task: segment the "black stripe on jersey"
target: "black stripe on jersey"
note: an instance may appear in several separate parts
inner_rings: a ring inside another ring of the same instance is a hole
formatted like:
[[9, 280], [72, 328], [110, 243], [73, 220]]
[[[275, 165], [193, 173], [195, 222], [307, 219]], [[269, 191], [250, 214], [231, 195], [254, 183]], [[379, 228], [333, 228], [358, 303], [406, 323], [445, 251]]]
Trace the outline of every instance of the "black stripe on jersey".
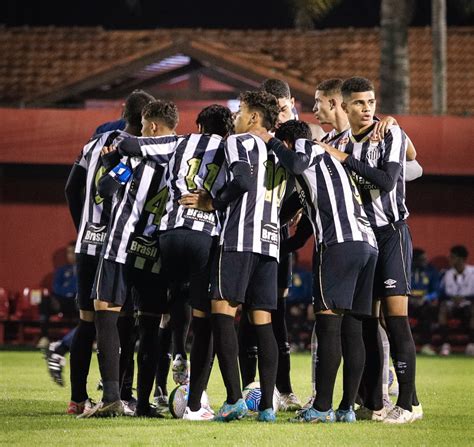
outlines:
[[[304, 205], [304, 207], [309, 218], [313, 229], [313, 233], [317, 244], [318, 238], [318, 234], [316, 222], [317, 220], [317, 211], [311, 198], [310, 188], [305, 179], [302, 175], [296, 176], [296, 180], [303, 193], [303, 198], [300, 192], [300, 200]], [[315, 165], [307, 169], [315, 169]]]
[[[243, 240], [243, 247], [253, 247], [254, 223], [255, 207], [257, 200], [257, 186], [254, 188], [247, 192], [246, 207], [241, 211], [245, 213], [244, 223]], [[259, 151], [257, 147], [257, 142], [254, 141], [255, 149], [248, 152], [248, 156], [251, 167], [252, 175], [255, 179], [255, 182], [258, 182], [259, 169], [263, 167], [259, 162], [260, 160]], [[239, 226], [237, 221], [237, 225], [234, 227], [236, 231], [235, 240], [233, 235], [228, 239], [238, 241], [238, 234]], [[241, 197], [240, 201], [242, 201]]]

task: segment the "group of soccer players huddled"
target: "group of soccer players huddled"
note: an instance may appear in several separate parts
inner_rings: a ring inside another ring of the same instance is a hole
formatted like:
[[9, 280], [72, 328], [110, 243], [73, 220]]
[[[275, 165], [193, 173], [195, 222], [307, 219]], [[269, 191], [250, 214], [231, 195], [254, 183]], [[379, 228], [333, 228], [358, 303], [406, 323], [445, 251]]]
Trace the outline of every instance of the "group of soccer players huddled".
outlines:
[[[124, 104], [125, 127], [95, 135], [85, 146], [73, 166], [66, 187], [66, 197], [77, 232], [76, 254], [80, 319], [70, 350], [71, 399], [67, 412], [80, 418], [117, 416], [162, 417], [168, 394], [166, 386], [172, 343], [174, 380], [189, 387], [183, 419], [194, 421], [237, 421], [250, 414], [241, 389], [254, 381], [258, 367], [261, 396], [254, 415], [259, 422], [276, 421], [275, 388], [280, 393], [279, 409], [296, 412], [291, 422], [354, 422], [358, 419], [397, 424], [412, 422], [424, 416], [415, 391], [416, 355], [407, 315], [413, 245], [406, 221], [405, 182], [422, 175], [412, 143], [393, 117], [377, 118], [374, 86], [367, 78], [355, 77], [346, 80], [328, 79], [316, 87], [314, 113], [320, 123], [334, 128], [327, 134], [318, 126], [299, 121], [287, 82], [268, 78], [258, 90], [241, 93], [239, 110], [234, 113], [224, 106], [213, 104], [201, 110], [196, 119], [197, 133], [177, 135], [178, 109], [173, 102], [156, 99], [144, 91], [133, 91]], [[291, 281], [291, 253], [302, 246], [314, 234], [313, 278], [314, 332], [317, 348], [312, 372], [314, 387], [310, 401], [304, 407], [293, 391], [290, 376], [290, 351], [285, 320], [285, 300]], [[226, 400], [216, 413], [203, 397], [208, 383], [216, 356], [226, 391]], [[103, 394], [98, 404], [88, 397], [87, 380], [95, 337]], [[391, 402], [383, 383], [384, 358], [388, 361], [387, 335], [399, 388], [396, 405]], [[132, 406], [130, 387], [134, 361], [135, 323], [138, 327], [137, 398]], [[334, 412], [333, 393], [341, 358], [343, 362], [343, 397]], [[190, 318], [193, 337], [189, 361], [184, 347]], [[149, 403], [156, 379], [155, 404]], [[237, 332], [236, 316], [241, 313]]]

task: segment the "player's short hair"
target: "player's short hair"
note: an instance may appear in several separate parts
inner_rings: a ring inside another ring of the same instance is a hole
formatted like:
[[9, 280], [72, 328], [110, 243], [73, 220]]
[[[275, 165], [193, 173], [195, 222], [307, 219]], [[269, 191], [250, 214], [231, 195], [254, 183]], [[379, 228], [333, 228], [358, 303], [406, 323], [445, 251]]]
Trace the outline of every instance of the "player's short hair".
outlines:
[[469, 253], [466, 247], [462, 245], [455, 245], [457, 246], [453, 246], [450, 250], [450, 253], [455, 256], [465, 259], [468, 257]]
[[275, 137], [282, 141], [286, 141], [290, 143], [294, 146], [297, 139], [302, 138], [310, 140], [312, 139], [312, 134], [310, 126], [306, 122], [297, 120], [289, 120], [282, 124], [277, 128], [275, 133]]
[[260, 86], [260, 90], [264, 91], [273, 95], [278, 99], [282, 98], [291, 99], [291, 94], [289, 84], [285, 81], [277, 79], [265, 79]]
[[149, 103], [155, 100], [153, 96], [142, 90], [135, 90], [126, 98], [124, 110], [123, 117], [129, 125], [139, 129], [141, 128], [141, 124], [142, 112], [144, 106]]
[[178, 109], [175, 103], [171, 101], [160, 100], [156, 100], [149, 103], [144, 106], [142, 112], [142, 117], [147, 120], [153, 121], [154, 120], [159, 121], [165, 124], [168, 128], [173, 129], [177, 126], [179, 120], [179, 116]]
[[212, 134], [216, 134], [224, 137], [232, 132], [233, 128], [233, 124], [232, 113], [229, 108], [228, 108], [221, 105], [213, 104], [201, 110], [197, 117], [196, 124], [201, 126], [203, 133]]
[[371, 91], [375, 91], [373, 83], [369, 79], [361, 77], [351, 77], [343, 82], [342, 87], [341, 85], [341, 90], [343, 97], [347, 97], [354, 93]]
[[332, 78], [323, 81], [317, 85], [316, 90], [321, 91], [326, 96], [333, 94], [341, 93], [341, 88], [343, 84], [343, 80], [339, 78]]
[[272, 130], [277, 122], [280, 111], [280, 108], [277, 99], [274, 95], [264, 91], [247, 91], [240, 94], [239, 100], [246, 104], [249, 110], [259, 112], [262, 117], [262, 126], [268, 130]]

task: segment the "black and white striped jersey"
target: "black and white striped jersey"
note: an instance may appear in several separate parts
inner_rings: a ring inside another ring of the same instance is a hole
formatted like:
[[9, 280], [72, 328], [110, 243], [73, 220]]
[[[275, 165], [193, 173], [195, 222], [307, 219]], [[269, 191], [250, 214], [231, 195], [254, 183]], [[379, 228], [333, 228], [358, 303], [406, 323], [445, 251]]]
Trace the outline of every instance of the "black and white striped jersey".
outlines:
[[157, 231], [164, 212], [168, 194], [165, 178], [165, 168], [151, 161], [137, 157], [129, 157], [126, 163], [131, 169], [133, 173], [131, 179], [114, 195], [114, 203], [107, 235], [102, 252], [104, 259], [132, 266], [136, 268], [158, 273], [160, 269], [159, 250]]
[[[247, 133], [229, 136], [226, 142], [226, 155], [228, 166], [231, 167], [233, 163], [240, 162], [248, 163], [251, 169], [252, 183], [250, 190], [237, 199], [231, 202], [227, 208], [221, 236], [221, 243], [225, 251], [251, 252], [270, 256], [279, 259], [279, 246], [280, 230], [279, 215], [281, 203], [284, 196], [289, 173], [280, 163], [278, 158], [273, 151], [267, 149], [266, 144], [259, 138]], [[232, 181], [232, 173], [230, 172], [228, 181]]]
[[178, 139], [173, 150], [170, 142], [159, 138], [139, 138], [142, 155], [147, 158], [162, 164], [168, 164], [167, 181], [169, 196], [166, 206], [166, 211], [161, 222], [160, 230], [165, 231], [180, 227], [184, 227], [194, 230], [204, 232], [212, 236], [220, 234], [221, 226], [219, 212], [209, 212], [182, 207], [177, 201], [184, 195], [199, 189], [204, 189], [214, 198], [219, 190], [223, 187], [226, 181], [225, 157], [224, 144], [222, 137], [218, 135], [200, 134], [189, 134]]
[[97, 188], [100, 178], [106, 173], [106, 169], [102, 162], [100, 153], [104, 146], [109, 146], [123, 138], [130, 135], [122, 131], [113, 131], [104, 133], [92, 138], [84, 147], [75, 163], [87, 171], [85, 195], [75, 252], [94, 256], [98, 256], [101, 251], [103, 243], [105, 239], [113, 201], [109, 198], [105, 199], [99, 195]]
[[307, 169], [300, 175], [296, 176], [297, 188], [301, 200], [312, 223], [315, 237], [319, 244], [330, 245], [351, 241], [361, 241], [369, 243], [373, 247], [377, 248], [375, 236], [368, 220], [357, 188], [348, 171], [341, 163], [324, 151], [321, 146], [305, 139], [297, 139], [295, 146], [295, 151], [306, 155], [309, 160]]
[[348, 154], [363, 163], [373, 168], [381, 169], [384, 164], [391, 162], [399, 164], [401, 168], [400, 174], [393, 189], [389, 191], [385, 191], [373, 183], [352, 170], [351, 174], [359, 189], [367, 216], [373, 228], [384, 226], [407, 218], [409, 214], [405, 202], [405, 175], [407, 140], [406, 135], [399, 126], [391, 126], [382, 141], [376, 138], [371, 131], [359, 141], [353, 136], [350, 129], [346, 131], [330, 142], [331, 145]]

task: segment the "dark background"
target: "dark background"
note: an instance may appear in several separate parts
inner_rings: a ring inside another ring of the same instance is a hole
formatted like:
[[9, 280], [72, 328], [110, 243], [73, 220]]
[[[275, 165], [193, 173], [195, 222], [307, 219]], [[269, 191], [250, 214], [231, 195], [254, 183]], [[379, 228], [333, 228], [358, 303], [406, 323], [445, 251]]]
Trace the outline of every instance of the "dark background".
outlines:
[[[211, 0], [164, 1], [158, 0], [62, 0], [3, 0], [0, 10], [0, 23], [9, 26], [45, 26], [49, 25], [64, 26], [103, 26], [111, 29], [162, 28], [185, 27], [253, 29], [276, 28], [293, 28], [293, 11], [289, 0], [225, 0], [221, 1]], [[315, 23], [316, 29], [339, 27], [370, 27], [379, 25], [380, 0], [341, 0], [339, 5], [330, 12], [322, 21]], [[449, 26], [465, 26], [474, 24], [474, 2], [470, 0], [447, 0], [447, 18]], [[431, 17], [431, 0], [413, 0], [414, 10], [411, 26], [429, 26]]]

